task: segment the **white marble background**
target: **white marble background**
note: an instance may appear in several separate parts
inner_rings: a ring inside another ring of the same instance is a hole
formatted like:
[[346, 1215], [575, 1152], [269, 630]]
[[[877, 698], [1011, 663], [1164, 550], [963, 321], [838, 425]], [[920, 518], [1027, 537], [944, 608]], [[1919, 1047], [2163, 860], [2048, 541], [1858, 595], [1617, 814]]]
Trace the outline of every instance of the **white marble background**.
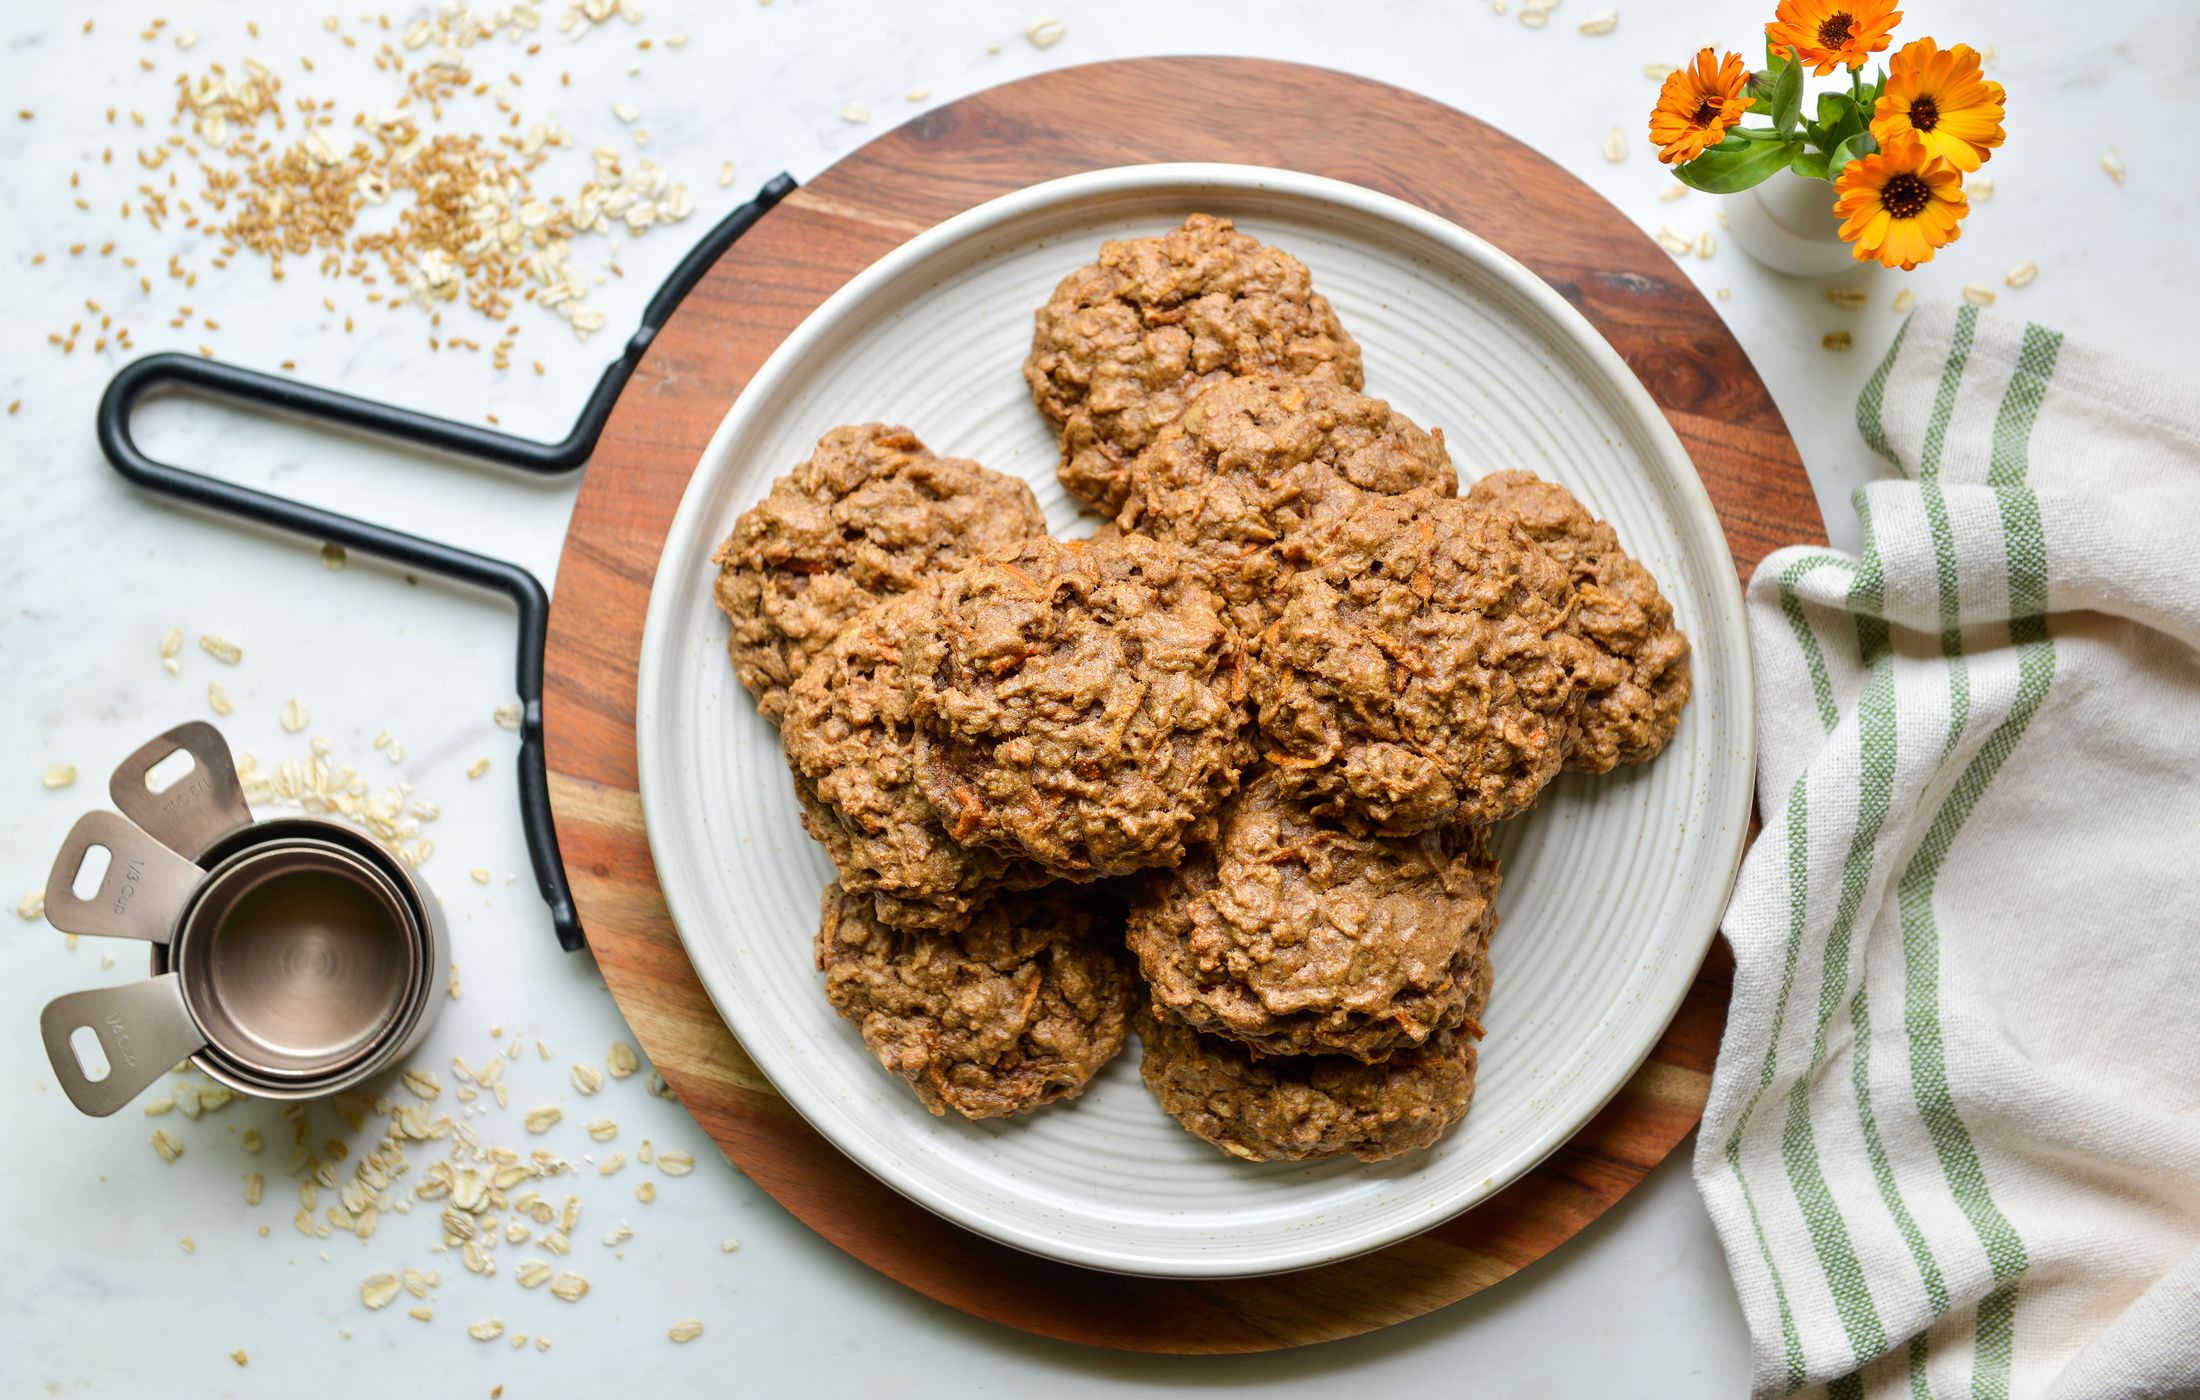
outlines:
[[[513, 1111], [479, 1120], [490, 1139], [599, 1159], [644, 1140], [694, 1151], [702, 1167], [640, 1204], [641, 1168], [577, 1179], [587, 1206], [570, 1260], [595, 1286], [578, 1305], [517, 1288], [513, 1247], [493, 1280], [427, 1253], [435, 1232], [425, 1215], [390, 1219], [371, 1241], [298, 1235], [277, 1115], [247, 1104], [201, 1119], [79, 1118], [51, 1082], [34, 1029], [39, 1006], [59, 992], [138, 977], [143, 955], [9, 919], [0, 993], [0, 1110], [13, 1142], [0, 1159], [0, 1393], [573, 1395], [645, 1382], [662, 1393], [1083, 1395], [1159, 1385], [1208, 1392], [1435, 1388], [1507, 1395], [1734, 1395], [1746, 1382], [1744, 1339], [1722, 1260], [1680, 1159], [1553, 1259], [1466, 1303], [1370, 1338], [1268, 1358], [1181, 1361], [1119, 1356], [1041, 1341], [969, 1320], [887, 1283], [819, 1241], [714, 1156], [693, 1123], [631, 1078], [581, 1099], [564, 1075], [626, 1033], [589, 960], [557, 953], [526, 871], [511, 785], [513, 743], [490, 716], [508, 694], [512, 627], [502, 606], [365, 565], [329, 573], [310, 548], [192, 517], [138, 495], [105, 469], [90, 431], [99, 390], [128, 354], [47, 344], [97, 300], [148, 351], [211, 344], [219, 356], [464, 419], [558, 437], [657, 280], [708, 222], [782, 167], [802, 178], [924, 106], [1053, 65], [1159, 52], [1231, 52], [1327, 63], [1423, 91], [1505, 128], [1569, 166], [1650, 229], [1717, 232], [1713, 199], [1657, 200], [1668, 182], [1638, 135], [1656, 88], [1641, 68], [1719, 40], [1749, 50], [1769, 3], [1621, 0], [1615, 33], [1580, 35], [1598, 5], [1568, 0], [1539, 32], [1483, 3], [1287, 4], [649, 0], [643, 23], [474, 55], [480, 77], [520, 71], [519, 111], [632, 150], [613, 104], [632, 102], [656, 159], [698, 195], [691, 223], [576, 253], [626, 274], [591, 291], [608, 329], [585, 345], [544, 312], [522, 308], [512, 371], [495, 372], [486, 354], [430, 353], [422, 314], [368, 312], [356, 283], [324, 283], [301, 258], [280, 284], [249, 256], [215, 272], [199, 239], [122, 218], [139, 148], [166, 134], [176, 72], [261, 56], [297, 95], [378, 112], [395, 94], [368, 56], [383, 34], [349, 5], [331, 34], [316, 5], [11, 5], [0, 16], [0, 155], [11, 187], [0, 207], [0, 520], [0, 890], [33, 891], [72, 818], [103, 799], [104, 773], [144, 737], [207, 710], [210, 679], [236, 700], [225, 731], [268, 762], [325, 735], [339, 758], [442, 803], [427, 871], [448, 902], [465, 983], [419, 1058], [431, 1067], [492, 1052], [491, 1026], [556, 1054], [512, 1061]], [[1974, 281], [2000, 290], [2000, 306], [2192, 375], [2199, 286], [2187, 124], [2200, 117], [2200, 17], [2180, 0], [2075, 6], [2039, 0], [1917, 0], [1904, 32], [1998, 47], [1992, 72], [2011, 88], [2010, 141], [1959, 246], [1913, 277], [1855, 275], [1872, 304], [1854, 313], [1724, 247], [1685, 266], [1732, 323], [1794, 428], [1838, 542], [1855, 538], [1845, 496], [1871, 469], [1850, 422], [1855, 391], [1893, 331], [1896, 287], [1945, 296]], [[177, 403], [141, 415], [140, 435], [155, 453], [513, 558], [550, 577], [572, 494]], [[433, 1322], [361, 1308], [361, 1277], [405, 1265], [442, 1268]], [[466, 1324], [490, 1316], [554, 1342], [548, 1353], [469, 1339]], [[556, 1102], [567, 1121], [539, 1141], [519, 1130], [519, 1109]], [[235, 637], [245, 658], [225, 667], [194, 645], [202, 631]], [[163, 673], [156, 644], [171, 626], [187, 634], [178, 677]], [[158, 270], [174, 251], [203, 273], [183, 295]], [[166, 1166], [147, 1143], [155, 1125], [176, 1130], [187, 1152]], [[495, 326], [456, 311], [443, 331], [492, 342]], [[577, 1126], [598, 1113], [618, 1120], [619, 1140], [596, 1145]], [[255, 1166], [271, 1177], [265, 1204], [244, 1206], [240, 1181]], [[285, 734], [277, 713], [293, 697], [313, 714], [305, 734]], [[1629, 133], [1627, 158], [1608, 164], [1599, 145], [1615, 123]], [[1024, 29], [1056, 16], [1067, 36], [1042, 51]], [[146, 131], [106, 124], [107, 106], [146, 113]], [[665, 1330], [692, 1315], [706, 1334], [675, 1348]], [[577, 154], [545, 175], [570, 190], [586, 166]], [[74, 787], [42, 791], [42, 773], [76, 764]], [[385, 728], [404, 744], [394, 766], [370, 742]], [[2012, 292], [2003, 274], [2029, 260], [2038, 281]], [[598, 1238], [623, 1219], [635, 1235], [615, 1252]], [[240, 1134], [256, 1124], [270, 1148], [248, 1158]], [[1851, 354], [1819, 347], [1838, 328], [1855, 332]], [[2111, 149], [2129, 171], [2119, 187], [2098, 164]], [[179, 301], [195, 307], [188, 329], [166, 326]], [[397, 32], [425, 8], [391, 11]]]

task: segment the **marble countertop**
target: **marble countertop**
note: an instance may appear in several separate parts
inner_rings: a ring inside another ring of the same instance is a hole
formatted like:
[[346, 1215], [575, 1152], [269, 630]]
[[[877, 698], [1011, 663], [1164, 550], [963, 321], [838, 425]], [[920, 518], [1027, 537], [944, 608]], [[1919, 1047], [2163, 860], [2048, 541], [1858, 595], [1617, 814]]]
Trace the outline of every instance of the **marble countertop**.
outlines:
[[[249, 253], [215, 269], [204, 238], [144, 221], [138, 152], [167, 137], [177, 74], [258, 56], [283, 78], [282, 100], [326, 100], [342, 120], [388, 108], [403, 81], [374, 63], [426, 7], [376, 17], [309, 7], [128, 0], [90, 10], [17, 5], [0, 17], [0, 66], [8, 93], [0, 146], [15, 194], [1, 204], [0, 464], [7, 486], [0, 604], [0, 889], [33, 891], [71, 820], [102, 800], [104, 774], [154, 731], [209, 712], [210, 681], [233, 701], [223, 730], [270, 767], [325, 737], [332, 759], [440, 805], [425, 872], [447, 900], [464, 984], [415, 1062], [483, 1061], [508, 1044], [512, 1111], [469, 1118], [488, 1141], [571, 1156], [585, 1208], [561, 1266], [592, 1282], [577, 1304], [516, 1286], [516, 1246], [493, 1279], [468, 1273], [423, 1212], [387, 1219], [370, 1239], [300, 1234], [287, 1125], [271, 1106], [241, 1103], [204, 1116], [80, 1118], [52, 1083], [34, 1030], [39, 1006], [60, 992], [140, 977], [143, 954], [14, 922], [0, 986], [0, 1105], [17, 1143], [0, 1161], [0, 1389], [11, 1394], [581, 1394], [636, 1381], [767, 1394], [1103, 1394], [1150, 1386], [1286, 1392], [1472, 1385], [1498, 1394], [1731, 1395], [1746, 1386], [1745, 1337], [1724, 1264], [1680, 1157], [1558, 1255], [1466, 1303], [1372, 1337], [1278, 1357], [1195, 1360], [1126, 1357], [1037, 1340], [958, 1316], [872, 1274], [811, 1235], [712, 1153], [702, 1133], [638, 1074], [582, 1096], [567, 1075], [628, 1035], [588, 958], [559, 954], [529, 879], [511, 787], [514, 738], [492, 716], [510, 694], [511, 618], [501, 605], [364, 563], [332, 572], [311, 549], [154, 503], [106, 470], [92, 438], [92, 413], [107, 376], [138, 352], [191, 349], [452, 417], [557, 438], [663, 274], [709, 222], [781, 168], [805, 178], [892, 124], [966, 92], [1056, 65], [1159, 52], [1229, 52], [1325, 63], [1416, 89], [1499, 125], [1569, 166], [1649, 229], [1720, 234], [1712, 198], [1658, 199], [1671, 184], [1638, 134], [1656, 87], [1642, 69], [1714, 41], [1749, 50], [1764, 7], [1732, 0], [1622, 2], [1616, 31], [1581, 35], [1596, 6], [1570, 0], [1538, 31], [1485, 3], [1283, 4], [1209, 7], [1142, 0], [934, 4], [647, 0], [645, 18], [559, 33], [566, 0], [545, 0], [542, 32], [469, 51], [491, 93], [454, 102], [454, 130], [509, 107], [574, 134], [540, 179], [576, 188], [597, 142], [654, 159], [696, 197], [688, 223], [574, 245], [606, 329], [586, 343], [539, 306], [491, 323], [463, 309], [389, 311], [295, 255], [279, 282]], [[1685, 265], [1737, 331], [1795, 431], [1837, 544], [1857, 537], [1846, 496], [1873, 469], [1850, 421], [1856, 390], [1894, 331], [1897, 287], [1931, 297], [1989, 285], [2002, 309], [2195, 375], [2200, 266], [2185, 250], [2199, 201], [2182, 158], [2183, 123], [2200, 117], [2200, 19], [2177, 0], [2089, 8], [2081, 25], [2045, 1], [1918, 0], [1903, 31], [1990, 46], [2011, 96], [2010, 138], [1960, 244], [1916, 275], [1848, 275], [1870, 304], [1851, 311], [1725, 247]], [[574, 483], [524, 483], [182, 401], [142, 412], [138, 436], [156, 454], [554, 572]], [[441, 1271], [432, 1300], [365, 1310], [362, 1278], [408, 1267]], [[699, 1169], [676, 1179], [635, 1161], [643, 1143], [693, 1152]], [[430, 337], [492, 343], [515, 325], [510, 369]], [[531, 1138], [518, 1110], [557, 1104], [564, 1122]], [[101, 315], [131, 329], [131, 350], [94, 347]], [[195, 645], [210, 632], [242, 645], [232, 666]], [[1041, 48], [1026, 27], [1058, 16], [1066, 34]], [[148, 1139], [169, 1128], [185, 1152], [166, 1164]], [[170, 628], [186, 638], [171, 676], [158, 649]], [[675, 1347], [666, 1329], [692, 1316], [705, 1334]], [[199, 275], [187, 290], [163, 270], [174, 254]], [[324, 1107], [310, 1141], [348, 1136]], [[466, 1326], [494, 1316], [506, 1335], [477, 1342]], [[74, 786], [44, 791], [42, 774], [76, 766]], [[1615, 124], [1628, 135], [1620, 162], [1599, 149]], [[592, 1142], [582, 1123], [612, 1118], [616, 1139]], [[293, 698], [311, 714], [295, 734], [280, 719]], [[253, 1170], [269, 1178], [262, 1205], [243, 1199]], [[2020, 291], [2003, 276], [2026, 261], [2040, 270]], [[1854, 333], [1852, 353], [1821, 348], [1835, 329]]]

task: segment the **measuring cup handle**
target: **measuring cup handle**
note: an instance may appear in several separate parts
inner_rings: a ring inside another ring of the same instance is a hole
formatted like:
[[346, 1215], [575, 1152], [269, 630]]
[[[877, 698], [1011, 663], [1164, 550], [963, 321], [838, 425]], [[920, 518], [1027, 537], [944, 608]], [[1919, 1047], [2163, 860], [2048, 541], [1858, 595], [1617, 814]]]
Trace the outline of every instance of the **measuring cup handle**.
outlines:
[[[45, 1007], [41, 1017], [42, 1038], [53, 1069], [66, 1095], [79, 1110], [90, 1116], [109, 1116], [155, 1082], [163, 1072], [204, 1048], [207, 1043], [185, 1005], [176, 976], [170, 973], [141, 982], [74, 993], [57, 998]], [[84, 1027], [93, 1031], [107, 1060], [108, 1073], [97, 1080], [90, 1078], [70, 1041]]]
[[[134, 752], [112, 773], [109, 794], [118, 809], [152, 837], [190, 860], [197, 861], [221, 839], [253, 822], [229, 747], [218, 730], [201, 720], [176, 726]], [[194, 765], [190, 773], [156, 794], [147, 785], [147, 773], [177, 751], [189, 753]]]
[[[65, 933], [142, 939], [154, 943], [168, 943], [180, 914], [205, 872], [113, 812], [96, 811], [83, 816], [70, 831], [50, 872], [46, 890], [46, 914], [50, 923]], [[111, 857], [98, 889], [88, 898], [77, 896], [73, 887], [88, 851], [103, 847]]]

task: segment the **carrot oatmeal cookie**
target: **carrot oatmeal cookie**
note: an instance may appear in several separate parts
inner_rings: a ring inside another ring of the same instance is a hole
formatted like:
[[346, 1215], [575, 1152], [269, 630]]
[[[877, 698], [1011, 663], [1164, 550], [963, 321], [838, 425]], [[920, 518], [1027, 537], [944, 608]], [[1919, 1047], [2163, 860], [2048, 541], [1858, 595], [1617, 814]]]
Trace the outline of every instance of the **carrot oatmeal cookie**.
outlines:
[[1331, 383], [1248, 378], [1226, 381], [1203, 394], [1130, 465], [1122, 527], [1191, 548], [1213, 571], [1246, 635], [1257, 636], [1280, 611], [1280, 586], [1301, 559], [1300, 537], [1370, 494], [1395, 495], [1416, 491], [1455, 496], [1458, 478], [1439, 431], [1427, 432], [1380, 400]]
[[994, 891], [1006, 885], [1035, 885], [1045, 878], [1034, 866], [990, 849], [962, 845], [950, 837], [917, 785], [915, 736], [901, 664], [901, 644], [931, 582], [859, 613], [791, 687], [780, 734], [803, 810], [803, 827], [827, 849], [847, 893], [872, 897], [877, 919], [895, 928], [960, 929]]
[[1241, 644], [1205, 571], [1184, 550], [1132, 534], [1097, 544], [1037, 538], [949, 577], [914, 618], [905, 646], [904, 672], [918, 729], [918, 784], [955, 840], [1025, 857], [1063, 879], [1088, 881], [1179, 862], [1187, 845], [1212, 839], [1216, 812], [1248, 760]]
[[1427, 1042], [1370, 1064], [1349, 1056], [1261, 1056], [1230, 1040], [1199, 1034], [1166, 1010], [1141, 1008], [1135, 1020], [1142, 1044], [1141, 1076], [1157, 1100], [1185, 1129], [1236, 1157], [1254, 1161], [1297, 1161], [1353, 1155], [1372, 1163], [1428, 1148], [1467, 1113], [1473, 1096], [1478, 1051], [1468, 1030], [1440, 1031]]
[[876, 920], [870, 899], [850, 894], [835, 884], [826, 889], [815, 953], [829, 999], [884, 1067], [903, 1078], [934, 1116], [951, 1109], [972, 1120], [1011, 1116], [1077, 1094], [1122, 1047], [1136, 997], [1136, 980], [1120, 942], [1120, 918], [1089, 890], [1063, 886], [999, 896], [959, 933], [894, 930]]
[[1214, 847], [1196, 851], [1173, 871], [1151, 873], [1129, 916], [1128, 938], [1157, 1003], [1200, 1032], [1231, 1038], [1265, 1055], [1341, 1054], [1372, 1061], [1464, 1023], [1495, 924], [1499, 872], [1478, 828], [1444, 828], [1406, 837], [1359, 836], [1315, 817], [1281, 793], [1272, 771], [1256, 778], [1224, 808]]
[[1039, 312], [1024, 372], [1038, 409], [1057, 430], [1062, 457], [1059, 475], [1069, 492], [1112, 517], [1122, 505], [1125, 467], [1203, 390], [1228, 376], [1258, 374], [1323, 381], [1358, 390], [1363, 382], [1360, 350], [1297, 258], [1236, 231], [1230, 221], [1195, 213], [1181, 227], [1159, 236], [1106, 242], [1097, 261], [1066, 276]]
[[727, 647], [735, 670], [766, 718], [777, 724], [785, 708], [787, 690], [851, 617], [879, 599], [910, 590], [921, 576], [1045, 533], [1045, 520], [1027, 484], [962, 459], [936, 457], [908, 429], [875, 423], [835, 428], [821, 439], [811, 457], [775, 482], [764, 500], [743, 514], [717, 555], [716, 601], [731, 623]]
[[1579, 599], [1574, 618], [1575, 630], [1598, 650], [1603, 664], [1584, 683], [1584, 696], [1566, 768], [1598, 774], [1653, 758], [1673, 736], [1691, 692], [1690, 646], [1686, 635], [1674, 626], [1672, 609], [1650, 572], [1623, 550], [1611, 525], [1593, 517], [1566, 488], [1525, 471], [1505, 471], [1477, 481], [1466, 499], [1509, 515], [1571, 572]]
[[1282, 612], [1254, 653], [1251, 688], [1265, 749], [1285, 792], [1358, 829], [1402, 835], [1438, 826], [1495, 822], [1526, 809], [1561, 768], [1575, 721], [1575, 677], [1593, 658], [1589, 647], [1568, 628], [1574, 593], [1566, 569], [1511, 520], [1456, 498], [1368, 497], [1311, 539], [1315, 562], [1292, 578]]

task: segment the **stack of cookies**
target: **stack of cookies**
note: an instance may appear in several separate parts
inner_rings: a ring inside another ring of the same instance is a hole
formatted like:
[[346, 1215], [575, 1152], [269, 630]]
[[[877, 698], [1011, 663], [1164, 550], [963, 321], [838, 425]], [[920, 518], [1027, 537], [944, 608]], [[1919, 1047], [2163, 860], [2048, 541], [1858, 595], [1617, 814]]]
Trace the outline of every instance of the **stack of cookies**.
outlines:
[[1688, 646], [1654, 580], [1564, 488], [1517, 470], [1484, 477], [1463, 497], [1443, 439], [1364, 393], [1360, 351], [1299, 261], [1200, 215], [1161, 237], [1110, 242], [1041, 308], [1024, 376], [1060, 443], [1062, 484], [1105, 518], [1088, 540], [1055, 539], [1023, 482], [928, 450], [904, 427], [839, 427], [738, 522], [716, 559], [734, 670], [781, 732], [807, 828], [834, 860], [816, 950], [830, 1001], [933, 1112], [1000, 1118], [1078, 1094], [1138, 1028], [1146, 1084], [1185, 1128], [1241, 1159], [1388, 1158], [1429, 1146], [1468, 1110], [1487, 995], [1499, 876], [1483, 829], [1525, 811], [1561, 770], [1598, 773], [1653, 757], [1672, 736], [1689, 692]]

